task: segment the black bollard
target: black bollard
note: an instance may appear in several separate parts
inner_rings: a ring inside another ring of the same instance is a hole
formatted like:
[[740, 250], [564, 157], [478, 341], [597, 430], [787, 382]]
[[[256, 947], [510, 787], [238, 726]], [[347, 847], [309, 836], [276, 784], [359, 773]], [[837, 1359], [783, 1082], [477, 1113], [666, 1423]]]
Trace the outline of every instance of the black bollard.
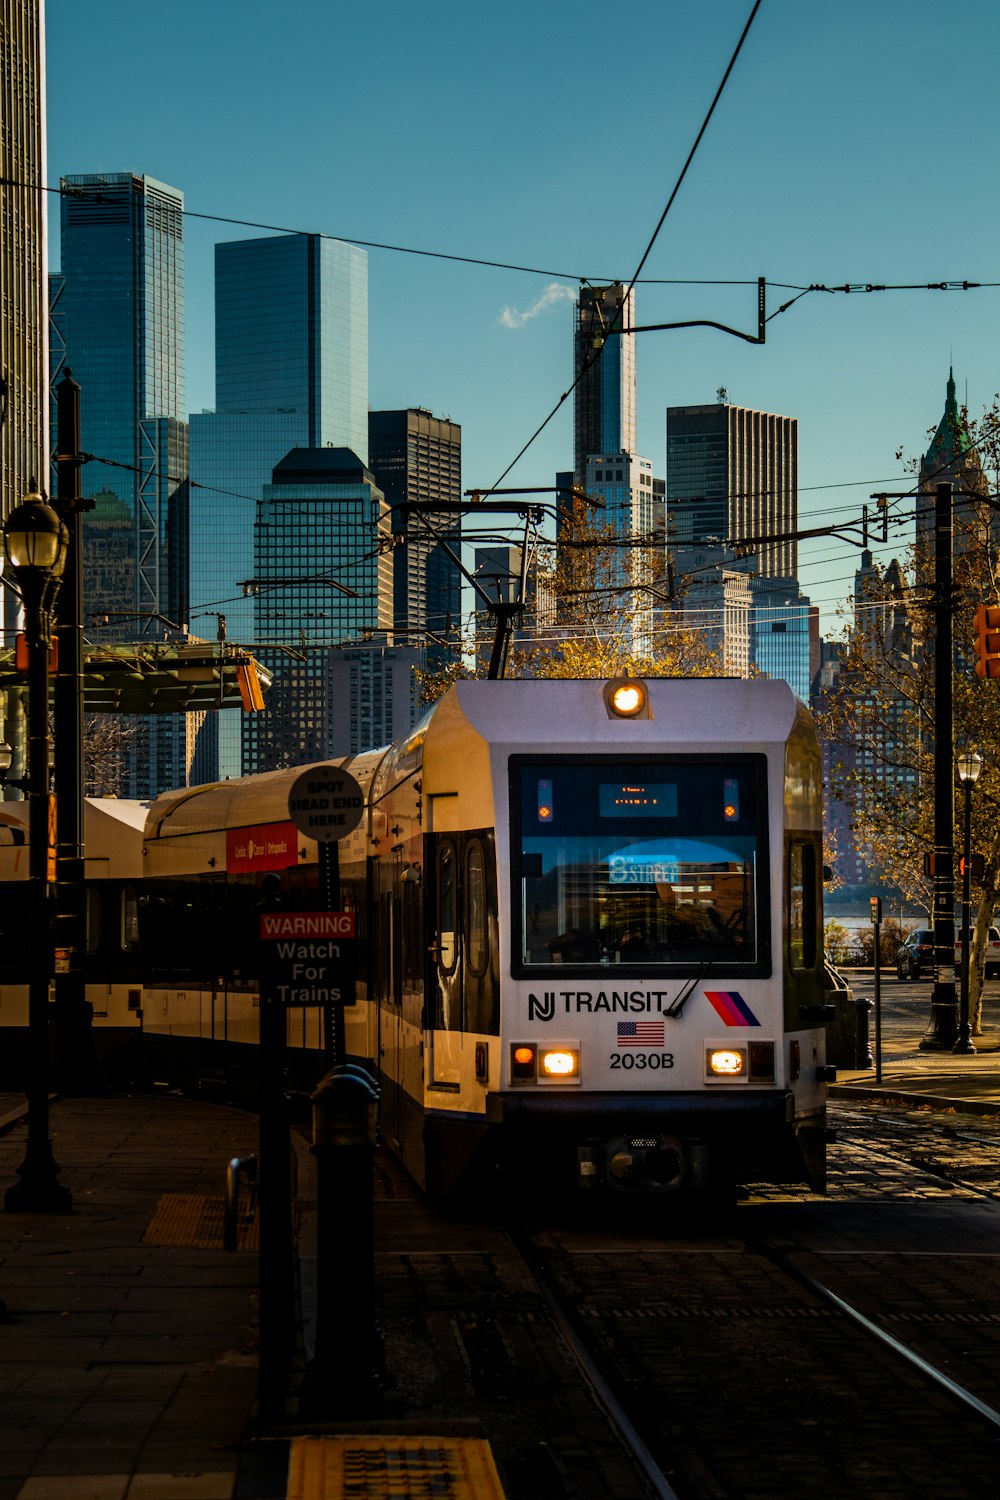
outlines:
[[317, 1164], [317, 1252], [315, 1348], [306, 1404], [311, 1414], [338, 1418], [376, 1415], [381, 1410], [384, 1357], [375, 1315], [373, 1215], [373, 1176], [378, 1090], [369, 1075], [348, 1064], [328, 1072], [312, 1094], [313, 1150]]
[[873, 1002], [866, 998], [860, 998], [855, 1001], [856, 1018], [855, 1067], [861, 1069], [875, 1067], [875, 1059], [871, 1049], [869, 1037], [869, 1018], [873, 1008]]

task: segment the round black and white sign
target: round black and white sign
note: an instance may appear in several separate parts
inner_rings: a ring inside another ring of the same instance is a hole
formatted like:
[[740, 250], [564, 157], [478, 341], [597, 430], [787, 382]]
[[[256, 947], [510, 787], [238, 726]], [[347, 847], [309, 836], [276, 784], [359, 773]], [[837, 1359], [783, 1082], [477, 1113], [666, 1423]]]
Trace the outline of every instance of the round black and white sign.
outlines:
[[361, 786], [351, 774], [335, 765], [310, 768], [296, 779], [289, 792], [289, 816], [299, 831], [320, 842], [336, 841], [350, 833], [360, 822], [364, 812], [365, 800]]

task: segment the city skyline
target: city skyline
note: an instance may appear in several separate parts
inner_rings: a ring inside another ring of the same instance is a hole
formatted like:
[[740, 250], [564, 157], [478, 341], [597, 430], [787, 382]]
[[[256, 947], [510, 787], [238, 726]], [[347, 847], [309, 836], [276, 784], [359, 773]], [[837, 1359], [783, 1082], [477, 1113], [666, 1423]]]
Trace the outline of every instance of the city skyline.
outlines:
[[[673, 186], [750, 9], [720, 0], [708, 29], [662, 6], [629, 8], [630, 87], [596, 94], [582, 112], [575, 91], [589, 56], [588, 23], [598, 12], [585, 3], [572, 29], [517, 2], [502, 22], [440, 6], [450, 43], [437, 57], [418, 18], [389, 2], [378, 26], [358, 14], [338, 21], [337, 45], [377, 62], [379, 117], [358, 128], [370, 77], [342, 78], [335, 107], [321, 111], [320, 63], [330, 22], [322, 7], [307, 4], [299, 22], [314, 40], [304, 57], [294, 29], [263, 39], [253, 0], [239, 37], [179, 0], [176, 31], [155, 38], [147, 68], [126, 66], [126, 30], [49, 4], [49, 174], [120, 163], [123, 140], [135, 167], [181, 185], [193, 212], [251, 221], [246, 226], [187, 219], [191, 411], [211, 404], [210, 266], [215, 238], [248, 236], [274, 224], [542, 269], [543, 276], [401, 254], [371, 244], [371, 405], [384, 410], [423, 405], [462, 424], [466, 487], [493, 485], [568, 387], [567, 336], [579, 281], [630, 277]], [[937, 419], [949, 364], [975, 413], [997, 388], [988, 337], [997, 290], [863, 292], [864, 287], [990, 280], [996, 211], [981, 189], [980, 159], [998, 140], [989, 110], [988, 61], [1000, 36], [1000, 17], [982, 2], [958, 4], [952, 26], [926, 42], [933, 14], [926, 3], [863, 9], [852, 0], [834, 16], [775, 0], [762, 7], [637, 290], [643, 324], [703, 318], [755, 332], [757, 275], [766, 274], [769, 316], [763, 348], [703, 327], [637, 336], [637, 446], [660, 472], [666, 406], [710, 402], [721, 384], [739, 405], [797, 416], [801, 437], [800, 524], [857, 521], [872, 489], [908, 487], [896, 448], [919, 456]], [[799, 575], [831, 629], [836, 601], [849, 599], [855, 549], [839, 538], [804, 544]], [[572, 464], [572, 403], [566, 402], [504, 482], [541, 485]], [[251, 93], [292, 53], [305, 72], [297, 110], [284, 117], [249, 111]], [[913, 217], [935, 180], [977, 208], [959, 242], [944, 215]], [[159, 87], [178, 70], [215, 101], [209, 122], [187, 123]], [[899, 111], [896, 102], [959, 66], [962, 83], [940, 110]], [[100, 112], [85, 109], [84, 81], [96, 66], [113, 69], [119, 85]], [[530, 108], [509, 110], [513, 60]], [[799, 294], [810, 286], [853, 286], [857, 295]], [[153, 23], [130, 12], [130, 49]], [[685, 65], [661, 88], [666, 58], [681, 55]], [[913, 524], [891, 536], [886, 555], [901, 551]], [[439, 191], [445, 170], [462, 193]], [[696, 279], [698, 286], [665, 285], [666, 278]], [[427, 64], [417, 86], [413, 55]], [[97, 7], [113, 23], [119, 5]]]

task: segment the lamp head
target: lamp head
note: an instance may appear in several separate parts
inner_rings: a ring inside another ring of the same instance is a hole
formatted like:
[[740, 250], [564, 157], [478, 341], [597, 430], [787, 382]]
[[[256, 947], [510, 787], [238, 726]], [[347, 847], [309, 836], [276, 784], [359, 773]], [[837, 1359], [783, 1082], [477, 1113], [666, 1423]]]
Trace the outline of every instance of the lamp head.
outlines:
[[975, 752], [966, 751], [959, 755], [956, 762], [959, 781], [964, 785], [974, 785], [978, 779], [983, 765], [982, 757]]
[[37, 488], [35, 481], [30, 480], [31, 488], [24, 501], [10, 512], [3, 529], [5, 550], [16, 577], [27, 576], [40, 579], [59, 579], [64, 570], [68, 546], [68, 533], [65, 525]]

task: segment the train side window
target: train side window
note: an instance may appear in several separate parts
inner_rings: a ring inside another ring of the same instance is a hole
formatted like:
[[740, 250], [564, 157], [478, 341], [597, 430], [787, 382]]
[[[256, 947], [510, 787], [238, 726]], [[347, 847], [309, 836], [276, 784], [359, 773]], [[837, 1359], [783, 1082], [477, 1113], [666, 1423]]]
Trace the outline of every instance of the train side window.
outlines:
[[466, 960], [470, 976], [479, 977], [485, 973], [489, 963], [488, 920], [485, 860], [482, 844], [477, 838], [469, 842], [466, 857], [465, 912]]
[[442, 840], [438, 848], [437, 867], [437, 923], [439, 951], [438, 960], [439, 968], [446, 974], [453, 973], [457, 962], [457, 863], [455, 846], [448, 840]]
[[85, 894], [85, 926], [84, 951], [91, 956], [101, 950], [102, 932], [102, 905], [103, 889], [98, 885], [88, 885]]
[[139, 903], [137, 891], [134, 887], [126, 886], [121, 890], [121, 914], [120, 943], [123, 952], [134, 952], [139, 946]]
[[812, 844], [792, 843], [789, 850], [788, 899], [789, 962], [792, 970], [812, 970], [816, 964], [816, 916], [817, 880], [816, 851]]

